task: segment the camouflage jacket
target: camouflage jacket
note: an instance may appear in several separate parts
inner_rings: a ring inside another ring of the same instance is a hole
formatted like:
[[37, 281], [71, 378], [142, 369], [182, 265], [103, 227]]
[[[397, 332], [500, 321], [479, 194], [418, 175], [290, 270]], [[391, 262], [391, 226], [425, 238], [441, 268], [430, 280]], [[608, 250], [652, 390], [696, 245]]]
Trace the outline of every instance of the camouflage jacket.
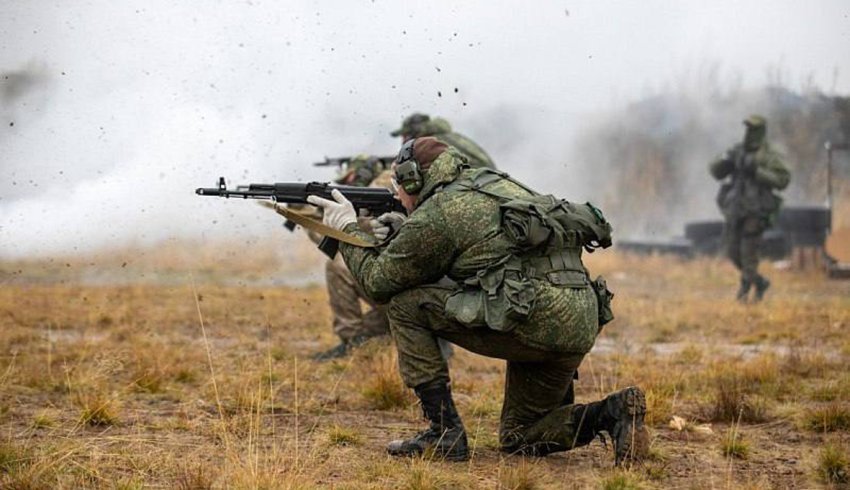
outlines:
[[774, 150], [765, 142], [755, 152], [747, 152], [740, 143], [736, 145], [710, 164], [709, 170], [713, 177], [719, 180], [730, 179], [722, 185], [717, 197], [718, 206], [727, 218], [754, 216], [769, 218], [776, 214], [783, 200], [772, 191], [785, 189], [790, 181], [790, 174], [779, 153]]
[[[399, 292], [436, 282], [445, 276], [459, 283], [474, 277], [484, 270], [510, 257], [514, 252], [512, 243], [502, 231], [499, 200], [475, 191], [443, 190], [447, 185], [472, 169], [464, 170], [461, 159], [450, 150], [438, 156], [426, 174], [425, 185], [418, 198], [417, 207], [386, 246], [378, 249], [368, 249], [342, 244], [340, 249], [349, 268], [367, 295], [377, 302], [386, 302]], [[579, 289], [559, 287], [535, 279], [531, 281], [536, 298], [532, 313], [522, 321], [509, 320], [507, 328], [529, 345], [550, 351], [585, 353], [592, 347], [598, 330], [596, 296], [590, 288]], [[500, 180], [492, 184], [492, 188], [503, 194], [521, 196], [528, 192], [508, 180]], [[345, 230], [369, 238], [350, 224]], [[479, 327], [485, 324], [473, 322], [468, 326]]]
[[425, 123], [417, 135], [417, 137], [428, 136], [432, 136], [436, 138], [440, 141], [459, 150], [462, 155], [466, 157], [469, 165], [473, 168], [483, 167], [496, 168], [490, 156], [477, 144], [469, 138], [463, 135], [452, 131], [450, 124], [445, 119], [439, 118], [435, 118]]

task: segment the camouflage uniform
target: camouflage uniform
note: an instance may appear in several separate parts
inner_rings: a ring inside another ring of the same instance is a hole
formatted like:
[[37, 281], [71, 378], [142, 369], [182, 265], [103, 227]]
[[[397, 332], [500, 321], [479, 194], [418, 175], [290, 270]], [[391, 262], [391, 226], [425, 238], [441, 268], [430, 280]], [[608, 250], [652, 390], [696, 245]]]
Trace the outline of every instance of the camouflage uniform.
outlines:
[[726, 220], [724, 239], [728, 256], [741, 273], [741, 285], [737, 295], [739, 300], [746, 301], [751, 287], [756, 287], [756, 300], [760, 300], [769, 285], [769, 281], [758, 273], [759, 249], [762, 233], [769, 227], [781, 204], [781, 198], [774, 194], [773, 190], [782, 190], [789, 185], [790, 175], [779, 153], [773, 150], [766, 140], [766, 120], [760, 116], [751, 116], [743, 122], [747, 128], [744, 142], [732, 147], [710, 165], [709, 171], [715, 179], [723, 180], [728, 177], [729, 181], [723, 184], [717, 197], [717, 202]]
[[348, 164], [335, 181], [338, 184], [364, 187], [369, 186], [383, 169], [378, 159], [366, 154], [359, 154], [352, 158]]
[[[369, 299], [363, 292], [341, 258], [337, 255], [336, 259], [326, 261], [325, 271], [326, 283], [332, 315], [333, 332], [340, 338], [341, 343], [337, 346], [314, 356], [315, 360], [327, 360], [345, 355], [351, 347], [369, 338], [389, 333], [389, 324], [387, 316], [387, 306], [377, 304]], [[368, 155], [358, 155], [351, 160], [346, 168], [335, 180], [339, 184], [359, 186], [369, 186], [381, 171], [378, 161]], [[363, 302], [369, 307], [369, 311], [363, 312]], [[317, 241], [322, 238], [318, 236], [313, 239]]]
[[[596, 433], [592, 423], [580, 428], [583, 417], [598, 419], [599, 405], [563, 405], [563, 401], [576, 369], [593, 345], [598, 332], [597, 299], [580, 260], [581, 247], [574, 248], [571, 271], [573, 282], [566, 286], [536, 278], [529, 280], [536, 299], [528, 317], [520, 321], [494, 313], [480, 302], [482, 288], [465, 288], [458, 284], [483, 284], [499, 274], [500, 267], [516, 248], [502, 230], [498, 200], [488, 195], [452, 186], [484, 170], [463, 170], [462, 161], [452, 150], [439, 155], [426, 173], [424, 189], [418, 194], [417, 207], [386, 247], [380, 250], [341, 245], [344, 260], [368, 296], [379, 302], [389, 302], [390, 329], [398, 349], [400, 373], [405, 383], [419, 395], [427, 415], [431, 420], [454, 412], [449, 392], [448, 412], [432, 408], [429, 416], [427, 405], [428, 392], [449, 382], [448, 364], [440, 355], [437, 338], [444, 338], [471, 351], [508, 361], [500, 431], [502, 449], [540, 455], [589, 443]], [[514, 182], [501, 178], [489, 183], [487, 189], [509, 196], [525, 196], [529, 193]], [[436, 283], [445, 275], [456, 284]], [[345, 231], [361, 234], [352, 224]]]
[[452, 131], [451, 126], [448, 121], [442, 118], [431, 118], [426, 114], [414, 113], [403, 121], [402, 126], [390, 134], [395, 137], [401, 136], [406, 140], [426, 136], [433, 136], [442, 142], [459, 150], [466, 159], [468, 164], [473, 168], [485, 167], [495, 169], [495, 165], [489, 155], [477, 144], [466, 136]]

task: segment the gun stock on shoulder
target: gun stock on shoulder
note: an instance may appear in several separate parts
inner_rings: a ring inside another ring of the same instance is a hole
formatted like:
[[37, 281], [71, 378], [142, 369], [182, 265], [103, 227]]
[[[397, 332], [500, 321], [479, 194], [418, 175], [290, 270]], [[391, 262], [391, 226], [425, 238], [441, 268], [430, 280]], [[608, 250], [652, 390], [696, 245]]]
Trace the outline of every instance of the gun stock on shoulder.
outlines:
[[[364, 187], [348, 186], [317, 182], [301, 183], [252, 184], [238, 186], [234, 189], [227, 189], [224, 177], [220, 177], [217, 187], [211, 188], [199, 188], [195, 191], [197, 195], [230, 198], [253, 199], [268, 200], [284, 204], [307, 204], [307, 197], [312, 195], [333, 201], [331, 191], [337, 189], [351, 202], [356, 211], [367, 210], [371, 216], [375, 216], [394, 211], [405, 212], [401, 204], [388, 189], [377, 187]], [[318, 247], [332, 259], [338, 247], [338, 241], [325, 237]]]

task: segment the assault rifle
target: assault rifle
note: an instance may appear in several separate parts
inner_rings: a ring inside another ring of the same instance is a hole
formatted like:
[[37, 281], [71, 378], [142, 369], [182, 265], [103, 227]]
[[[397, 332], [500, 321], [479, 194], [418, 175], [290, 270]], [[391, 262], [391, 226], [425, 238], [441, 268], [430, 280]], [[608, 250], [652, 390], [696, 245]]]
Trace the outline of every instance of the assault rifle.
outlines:
[[[317, 182], [301, 183], [252, 184], [240, 186], [234, 189], [227, 189], [224, 177], [220, 177], [217, 188], [196, 188], [196, 194], [202, 196], [215, 196], [227, 198], [257, 199], [271, 201], [281, 204], [294, 204], [299, 205], [308, 204], [307, 197], [311, 195], [334, 201], [330, 191], [337, 189], [351, 202], [359, 215], [360, 210], [367, 210], [371, 215], [375, 216], [394, 211], [404, 212], [404, 208], [389, 189], [382, 188], [348, 186]], [[319, 249], [331, 258], [335, 256], [339, 244], [337, 239], [325, 236], [319, 245]]]
[[[312, 165], [319, 167], [337, 167], [342, 168], [347, 166], [355, 157], [353, 156], [348, 156], [344, 157], [339, 157], [333, 158], [329, 157], [325, 157], [324, 161], [316, 162]], [[393, 161], [396, 159], [397, 155], [392, 155], [388, 156], [375, 156], [370, 158], [370, 160], [374, 160], [383, 169], [389, 168]]]

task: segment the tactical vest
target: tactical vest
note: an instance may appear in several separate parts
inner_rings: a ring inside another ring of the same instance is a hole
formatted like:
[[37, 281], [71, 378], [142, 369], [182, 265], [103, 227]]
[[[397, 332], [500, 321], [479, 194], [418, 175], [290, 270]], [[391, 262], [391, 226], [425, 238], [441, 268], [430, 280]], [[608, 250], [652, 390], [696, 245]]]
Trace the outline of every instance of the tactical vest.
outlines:
[[[582, 248], [590, 252], [598, 248], [608, 248], [611, 244], [611, 227], [598, 208], [589, 203], [580, 205], [548, 195], [541, 195], [503, 173], [487, 168], [479, 168], [444, 186], [440, 191], [467, 192], [478, 192], [496, 199], [500, 202], [500, 210], [502, 231], [514, 246], [514, 252], [479, 272], [476, 276], [464, 281], [464, 289], [452, 295], [446, 305], [446, 310], [461, 322], [471, 324], [482, 321], [495, 330], [503, 331], [508, 329], [507, 319], [526, 320], [534, 308], [536, 291], [531, 279], [545, 281], [556, 287], [581, 288], [593, 287], [599, 301], [599, 319], [601, 325], [613, 319], [609, 303], [613, 296], [607, 288], [603, 277], [591, 282], [581, 260]], [[506, 180], [529, 192], [527, 196], [509, 196], [492, 189], [491, 184]]]

